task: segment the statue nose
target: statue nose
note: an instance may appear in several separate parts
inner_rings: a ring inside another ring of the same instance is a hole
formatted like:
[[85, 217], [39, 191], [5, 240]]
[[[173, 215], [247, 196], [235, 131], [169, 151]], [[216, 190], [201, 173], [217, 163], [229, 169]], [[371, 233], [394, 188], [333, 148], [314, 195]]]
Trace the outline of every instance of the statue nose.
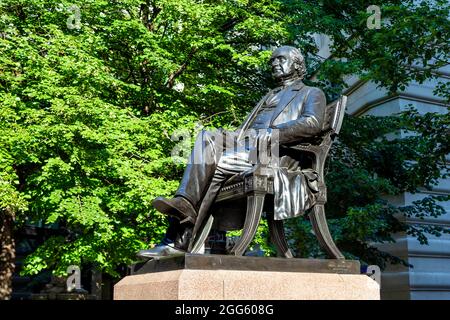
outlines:
[[272, 64], [272, 69], [281, 69], [281, 66], [279, 62], [278, 61], [273, 63]]

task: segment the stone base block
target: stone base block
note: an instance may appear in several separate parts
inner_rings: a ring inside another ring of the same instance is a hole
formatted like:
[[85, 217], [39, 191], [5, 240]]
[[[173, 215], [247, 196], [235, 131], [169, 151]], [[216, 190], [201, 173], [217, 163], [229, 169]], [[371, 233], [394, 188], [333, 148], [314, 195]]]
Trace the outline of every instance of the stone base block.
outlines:
[[161, 272], [139, 274], [127, 276], [114, 286], [114, 300], [121, 300], [380, 300], [380, 289], [378, 284], [366, 275], [346, 274], [263, 271], [223, 270], [191, 270], [184, 269]]

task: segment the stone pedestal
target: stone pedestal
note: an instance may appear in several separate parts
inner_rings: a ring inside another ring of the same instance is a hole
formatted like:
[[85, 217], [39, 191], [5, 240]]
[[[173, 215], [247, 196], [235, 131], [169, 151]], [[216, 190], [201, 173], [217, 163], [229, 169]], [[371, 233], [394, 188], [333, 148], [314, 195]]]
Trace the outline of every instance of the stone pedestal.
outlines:
[[328, 299], [339, 300], [378, 300], [380, 296], [380, 289], [378, 284], [367, 276], [359, 274], [359, 262], [354, 261], [305, 259], [294, 259], [251, 257], [240, 257], [216, 255], [195, 255], [187, 254], [182, 256], [166, 258], [133, 266], [132, 275], [126, 277], [114, 286], [114, 300], [276, 300], [323, 300]]

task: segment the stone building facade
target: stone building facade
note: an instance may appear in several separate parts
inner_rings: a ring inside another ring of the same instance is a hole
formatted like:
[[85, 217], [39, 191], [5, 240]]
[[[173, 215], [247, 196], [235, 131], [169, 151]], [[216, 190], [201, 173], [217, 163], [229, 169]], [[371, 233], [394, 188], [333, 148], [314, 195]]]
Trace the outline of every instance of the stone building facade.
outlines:
[[[412, 268], [405, 267], [398, 265], [390, 265], [382, 272], [381, 281], [381, 299], [410, 299], [414, 300], [439, 299], [450, 300], [450, 234], [444, 234], [440, 237], [427, 235], [429, 245], [421, 245], [417, 239], [404, 233], [400, 233], [392, 236], [397, 241], [393, 244], [376, 245], [379, 249], [400, 257], [413, 266]], [[345, 80], [348, 86], [342, 93], [348, 96], [347, 113], [357, 116], [370, 115], [385, 116], [404, 111], [410, 104], [421, 113], [431, 112], [442, 113], [447, 113], [449, 106], [440, 98], [434, 95], [433, 92], [438, 82], [450, 82], [450, 64], [438, 70], [436, 79], [430, 80], [423, 83], [411, 82], [405, 90], [394, 95], [390, 95], [387, 90], [377, 87], [376, 83], [359, 80], [356, 76], [349, 77]], [[442, 180], [430, 191], [424, 189], [415, 194], [403, 193], [394, 198], [388, 199], [392, 204], [400, 206], [410, 205], [413, 201], [426, 197], [431, 194], [440, 195], [448, 195], [450, 191], [450, 179]], [[450, 229], [450, 202], [441, 203], [447, 213], [437, 218], [420, 219], [410, 219], [404, 220], [410, 224], [418, 224], [439, 225]], [[326, 35], [316, 34], [314, 39], [319, 50], [317, 54], [324, 59], [330, 58], [330, 40]], [[447, 164], [450, 164], [450, 155], [447, 155]]]
[[[393, 236], [397, 243], [378, 245], [381, 250], [389, 252], [400, 257], [413, 266], [412, 268], [396, 265], [390, 265], [382, 274], [381, 281], [382, 299], [450, 299], [450, 235], [444, 234], [440, 237], [427, 235], [429, 245], [422, 245], [414, 238], [402, 232]], [[352, 115], [362, 116], [367, 115], [385, 116], [405, 110], [408, 105], [412, 105], [421, 113], [431, 112], [442, 113], [448, 112], [448, 106], [444, 101], [433, 95], [433, 91], [438, 81], [450, 81], [450, 65], [439, 70], [439, 79], [431, 80], [421, 84], [412, 82], [405, 91], [394, 95], [389, 95], [387, 91], [379, 88], [372, 82], [359, 81], [356, 77], [347, 78], [347, 82], [349, 86], [343, 93], [348, 96], [347, 112]], [[401, 206], [408, 205], [417, 200], [431, 194], [440, 195], [448, 195], [450, 191], [450, 179], [442, 180], [430, 192], [424, 189], [415, 194], [405, 193], [389, 200], [394, 204]], [[450, 203], [441, 203], [447, 213], [437, 218], [430, 218], [422, 220], [416, 219], [407, 219], [406, 222], [410, 224], [418, 224], [439, 225], [450, 228]], [[450, 155], [446, 158], [450, 162]]]

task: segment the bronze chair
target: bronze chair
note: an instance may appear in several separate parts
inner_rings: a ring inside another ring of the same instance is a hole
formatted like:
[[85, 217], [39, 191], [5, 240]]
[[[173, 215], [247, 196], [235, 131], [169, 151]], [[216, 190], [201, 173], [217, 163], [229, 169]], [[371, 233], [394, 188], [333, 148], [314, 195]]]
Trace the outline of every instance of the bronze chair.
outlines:
[[[327, 252], [330, 257], [337, 259], [345, 259], [335, 244], [328, 228], [324, 208], [327, 198], [327, 191], [324, 179], [324, 164], [333, 141], [340, 131], [346, 106], [347, 96], [341, 96], [338, 100], [327, 105], [325, 125], [321, 135], [308, 142], [302, 142], [288, 148], [312, 155], [312, 168], [318, 175], [318, 191], [315, 197], [315, 203], [311, 209], [309, 215], [313, 230], [322, 248]], [[246, 198], [246, 213], [241, 236], [229, 253], [239, 256], [243, 255], [255, 235], [263, 212], [266, 195], [273, 195], [274, 191], [273, 178], [270, 168], [259, 165], [252, 173], [244, 174], [243, 181], [226, 183], [216, 198], [216, 208], [228, 202], [234, 202]], [[267, 216], [270, 236], [271, 240], [275, 246], [280, 257], [292, 258], [293, 254], [289, 248], [284, 233], [283, 221], [274, 219], [269, 211]], [[199, 253], [214, 223], [215, 215], [210, 214], [199, 234], [193, 241], [191, 253]]]

